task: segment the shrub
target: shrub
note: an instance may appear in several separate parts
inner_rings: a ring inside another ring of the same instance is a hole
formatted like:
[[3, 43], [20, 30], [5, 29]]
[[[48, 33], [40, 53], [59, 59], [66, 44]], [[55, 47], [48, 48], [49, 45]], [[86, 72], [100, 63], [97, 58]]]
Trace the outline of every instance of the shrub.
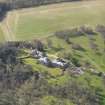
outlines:
[[81, 51], [85, 51], [85, 50], [81, 45], [77, 44], [72, 44], [72, 49]]
[[82, 32], [88, 35], [95, 35], [96, 33], [91, 27], [87, 26], [81, 26], [80, 29]]
[[79, 28], [71, 28], [73, 29], [63, 30], [55, 32], [55, 34], [58, 38], [65, 39], [65, 40], [71, 38], [69, 37], [74, 37], [83, 35], [83, 33], [80, 29], [79, 31]]
[[104, 33], [105, 35], [105, 26], [103, 25], [97, 25], [96, 27], [96, 31], [102, 33]]
[[72, 56], [71, 61], [76, 67], [80, 67], [81, 65], [78, 59], [74, 57], [73, 58]]

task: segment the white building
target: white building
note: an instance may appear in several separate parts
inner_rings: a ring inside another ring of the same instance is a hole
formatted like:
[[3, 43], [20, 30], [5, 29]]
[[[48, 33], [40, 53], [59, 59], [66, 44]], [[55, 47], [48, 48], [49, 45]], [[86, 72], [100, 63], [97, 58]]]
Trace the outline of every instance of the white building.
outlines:
[[53, 66], [59, 67], [63, 67], [64, 65], [65, 64], [61, 62], [56, 60], [56, 59], [52, 61]]
[[51, 64], [50, 58], [49, 60], [48, 57], [42, 57], [38, 59], [40, 63], [45, 65], [48, 66]]

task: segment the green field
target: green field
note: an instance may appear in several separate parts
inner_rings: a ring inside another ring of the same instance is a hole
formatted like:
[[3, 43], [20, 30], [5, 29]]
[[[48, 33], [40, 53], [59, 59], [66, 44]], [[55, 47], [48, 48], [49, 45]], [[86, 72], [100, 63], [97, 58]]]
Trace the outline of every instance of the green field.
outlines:
[[104, 7], [105, 2], [103, 1], [92, 1], [90, 2], [85, 2], [67, 3], [55, 4], [53, 5], [43, 6], [35, 8], [26, 9], [10, 12], [10, 14], [12, 18], [10, 21], [10, 27], [16, 37], [16, 39], [20, 40], [31, 39], [36, 38], [45, 37], [52, 34], [56, 31], [58, 30], [65, 29], [72, 27], [87, 24], [85, 25], [95, 26], [98, 24], [105, 24], [105, 5]]

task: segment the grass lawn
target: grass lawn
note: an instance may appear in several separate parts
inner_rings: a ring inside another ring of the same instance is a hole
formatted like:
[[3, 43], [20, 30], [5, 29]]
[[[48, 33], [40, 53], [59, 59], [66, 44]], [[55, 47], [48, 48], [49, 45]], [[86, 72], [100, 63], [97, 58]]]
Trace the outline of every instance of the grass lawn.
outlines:
[[38, 7], [34, 8], [19, 10], [11, 12], [10, 13], [10, 14], [13, 19], [9, 20], [11, 21], [10, 26], [16, 36], [17, 39], [20, 40], [27, 40], [35, 38], [45, 37], [54, 33], [55, 31], [63, 29], [86, 24], [92, 26], [94, 26], [98, 24], [105, 24], [105, 5], [104, 7], [105, 1], [88, 1], [88, 4], [87, 2], [83, 2], [65, 3], [57, 4], [45, 6]]

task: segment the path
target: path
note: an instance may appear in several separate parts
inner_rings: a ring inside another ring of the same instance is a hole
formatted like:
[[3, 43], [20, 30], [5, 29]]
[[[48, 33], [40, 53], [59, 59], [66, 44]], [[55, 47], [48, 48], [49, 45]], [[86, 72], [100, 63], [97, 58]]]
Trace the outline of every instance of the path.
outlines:
[[10, 29], [9, 21], [11, 17], [9, 14], [6, 18], [6, 19], [3, 20], [0, 24], [1, 28], [3, 32], [4, 37], [6, 41], [15, 41], [15, 39], [16, 41], [15, 36], [11, 28]]
[[0, 24], [1, 28], [3, 32], [4, 37], [6, 41], [10, 41], [11, 39], [7, 28], [4, 21], [1, 23]]

